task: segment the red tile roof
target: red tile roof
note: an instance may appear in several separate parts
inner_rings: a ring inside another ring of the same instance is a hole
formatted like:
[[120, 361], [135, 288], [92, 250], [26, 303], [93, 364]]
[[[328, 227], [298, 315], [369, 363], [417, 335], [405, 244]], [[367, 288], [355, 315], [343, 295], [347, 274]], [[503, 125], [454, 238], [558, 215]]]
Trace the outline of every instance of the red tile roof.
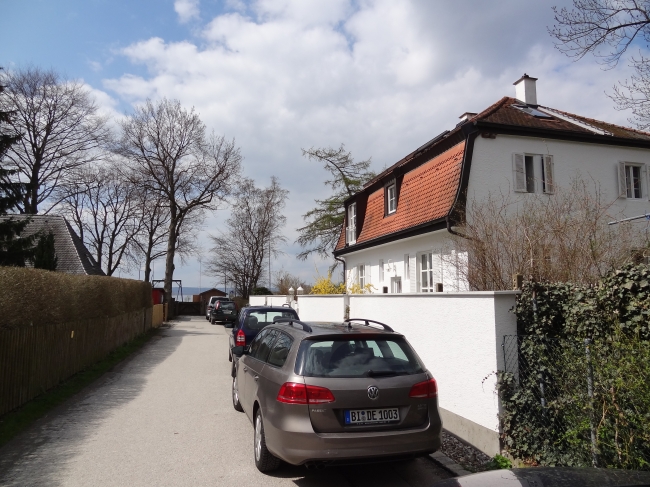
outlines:
[[[356, 242], [358, 244], [442, 218], [448, 214], [455, 199], [459, 185], [463, 155], [465, 148], [464, 141], [455, 146], [404, 175], [399, 197], [397, 210], [392, 215], [384, 216], [384, 189], [381, 188], [369, 195], [362, 228]], [[345, 245], [345, 233], [343, 230], [335, 250], [342, 249]]]
[[[369, 194], [362, 228], [355, 244], [363, 243], [445, 217], [451, 209], [459, 188], [465, 142], [461, 142], [405, 174], [400, 192], [397, 211], [392, 215], [384, 216], [384, 189], [380, 188]], [[610, 140], [618, 139], [613, 143], [621, 143], [621, 139], [627, 139], [633, 144], [637, 142], [646, 148], [650, 138], [650, 133], [588, 118], [540, 105], [552, 118], [540, 118], [512, 106], [525, 104], [510, 96], [502, 99], [462, 124], [432, 140], [385, 170], [366, 184], [362, 193], [369, 191], [392, 173], [400, 171], [415, 159], [425, 157], [426, 152], [444, 150], [444, 144], [462, 135], [464, 125], [472, 124], [481, 131], [496, 131], [522, 128], [534, 135], [536, 128], [542, 137], [557, 130], [557, 138], [576, 138], [590, 141], [606, 143]], [[335, 251], [345, 249], [345, 228], [342, 227]]]

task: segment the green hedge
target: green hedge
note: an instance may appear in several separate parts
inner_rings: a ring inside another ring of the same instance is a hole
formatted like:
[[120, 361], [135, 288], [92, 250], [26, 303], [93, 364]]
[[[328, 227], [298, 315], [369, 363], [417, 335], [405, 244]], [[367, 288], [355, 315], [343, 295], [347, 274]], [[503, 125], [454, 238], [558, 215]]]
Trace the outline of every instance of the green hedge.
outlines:
[[[585, 287], [561, 283], [529, 283], [525, 285], [516, 305], [519, 333], [516, 345], [506, 349], [506, 371], [500, 371], [498, 386], [504, 412], [501, 417], [502, 438], [512, 456], [543, 465], [589, 466], [595, 458], [597, 466], [650, 470], [650, 269], [644, 265], [634, 266], [630, 265], [604, 278], [596, 287]], [[592, 383], [592, 397], [588, 395], [589, 376]], [[595, 435], [595, 451], [591, 439], [592, 430]], [[517, 365], [508, 367], [508, 360]]]
[[152, 306], [150, 283], [135, 280], [101, 276], [91, 276], [75, 275], [28, 268], [0, 267], [0, 327], [13, 327], [62, 323], [104, 317], [112, 317]]

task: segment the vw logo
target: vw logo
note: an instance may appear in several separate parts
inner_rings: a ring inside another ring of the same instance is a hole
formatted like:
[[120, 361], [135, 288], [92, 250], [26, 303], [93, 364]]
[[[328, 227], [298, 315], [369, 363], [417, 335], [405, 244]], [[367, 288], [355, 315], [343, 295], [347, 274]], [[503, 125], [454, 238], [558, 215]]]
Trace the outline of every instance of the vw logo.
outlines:
[[375, 386], [369, 386], [367, 390], [368, 392], [368, 397], [372, 400], [376, 400], [379, 396], [379, 389]]

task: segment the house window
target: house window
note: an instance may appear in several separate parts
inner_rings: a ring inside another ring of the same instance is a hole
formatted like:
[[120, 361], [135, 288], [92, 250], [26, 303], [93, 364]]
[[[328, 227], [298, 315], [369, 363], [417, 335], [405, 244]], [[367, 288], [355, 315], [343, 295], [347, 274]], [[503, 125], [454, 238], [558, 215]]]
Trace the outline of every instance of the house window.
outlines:
[[348, 208], [348, 226], [346, 230], [346, 242], [349, 244], [354, 244], [356, 241], [356, 219], [357, 215], [356, 208], [356, 203], [352, 203]]
[[409, 279], [410, 277], [410, 273], [409, 258], [410, 258], [409, 254], [405, 254], [404, 257], [404, 277], [405, 279]]
[[395, 182], [387, 187], [386, 193], [387, 203], [387, 214], [391, 214], [396, 211], [397, 203], [396, 187]]
[[539, 192], [550, 194], [554, 193], [554, 167], [553, 156], [549, 155], [521, 154], [513, 154], [513, 185], [516, 192], [534, 193]]
[[363, 265], [359, 265], [358, 270], [358, 282], [361, 288], [363, 289], [366, 285], [367, 280], [366, 273], [366, 266], [362, 264]]
[[643, 182], [645, 171], [644, 165], [621, 162], [619, 165], [619, 191], [622, 197], [625, 197], [629, 199], [641, 199], [644, 193], [644, 186]]
[[379, 260], [379, 281], [381, 284], [384, 280], [384, 262], [383, 260]]
[[433, 274], [433, 270], [432, 253], [425, 253], [420, 256], [420, 292], [434, 292]]

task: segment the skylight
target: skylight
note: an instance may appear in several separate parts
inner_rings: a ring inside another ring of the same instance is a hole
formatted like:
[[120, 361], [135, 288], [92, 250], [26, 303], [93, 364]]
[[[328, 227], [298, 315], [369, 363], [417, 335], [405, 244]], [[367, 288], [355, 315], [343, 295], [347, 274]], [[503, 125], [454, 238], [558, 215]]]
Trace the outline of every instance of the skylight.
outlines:
[[538, 118], [548, 119], [552, 119], [553, 117], [534, 108], [532, 108], [526, 105], [511, 105], [511, 107], [515, 108], [528, 114]]

